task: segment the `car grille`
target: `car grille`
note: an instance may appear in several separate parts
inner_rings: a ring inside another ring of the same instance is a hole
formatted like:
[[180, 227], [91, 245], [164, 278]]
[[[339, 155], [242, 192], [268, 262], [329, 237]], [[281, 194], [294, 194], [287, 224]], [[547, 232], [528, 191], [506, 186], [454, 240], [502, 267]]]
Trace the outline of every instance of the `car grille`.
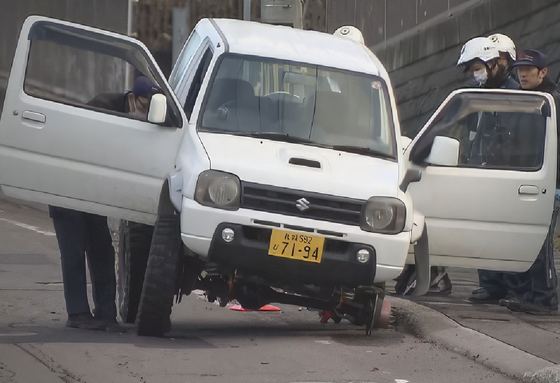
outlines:
[[320, 220], [359, 226], [361, 217], [361, 210], [366, 201], [329, 195], [283, 188], [272, 186], [253, 183], [242, 182], [241, 207], [254, 210], [263, 211]]

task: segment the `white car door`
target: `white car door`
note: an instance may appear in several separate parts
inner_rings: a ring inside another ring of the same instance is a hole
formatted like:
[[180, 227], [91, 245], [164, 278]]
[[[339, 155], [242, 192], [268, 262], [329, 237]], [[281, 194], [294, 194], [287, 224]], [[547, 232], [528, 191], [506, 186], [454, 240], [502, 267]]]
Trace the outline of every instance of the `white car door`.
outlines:
[[519, 272], [526, 271], [534, 261], [546, 237], [551, 221], [556, 183], [557, 128], [554, 101], [549, 94], [521, 91], [465, 89], [453, 92], [444, 102], [413, 141], [405, 154], [413, 166], [419, 166], [422, 171], [421, 181], [410, 185], [409, 190], [412, 196], [415, 210], [424, 216], [427, 227], [427, 240], [431, 265], [453, 266]]
[[[153, 58], [144, 45], [135, 39], [109, 32], [76, 24], [43, 17], [32, 16], [27, 19], [22, 28], [10, 75], [0, 126], [0, 186], [5, 194], [19, 198], [147, 223], [154, 221], [161, 188], [167, 174], [173, 169], [183, 129], [187, 124], [184, 114]], [[167, 118], [163, 124], [148, 123], [146, 116], [136, 116], [126, 112], [126, 93], [131, 90], [136, 76], [147, 76], [167, 98]]]

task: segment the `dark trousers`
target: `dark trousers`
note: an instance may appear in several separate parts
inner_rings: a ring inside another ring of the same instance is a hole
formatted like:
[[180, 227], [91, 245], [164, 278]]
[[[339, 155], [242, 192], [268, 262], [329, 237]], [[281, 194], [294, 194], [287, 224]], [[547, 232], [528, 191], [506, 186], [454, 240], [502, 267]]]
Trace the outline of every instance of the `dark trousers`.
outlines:
[[480, 287], [483, 287], [493, 295], [500, 297], [514, 297], [524, 302], [544, 306], [551, 308], [557, 308], [558, 304], [558, 280], [554, 260], [554, 236], [556, 221], [559, 212], [558, 201], [553, 212], [552, 219], [546, 239], [535, 261], [528, 271], [521, 273], [514, 273], [484, 270], [478, 270]]
[[556, 207], [553, 213], [552, 221], [545, 241], [534, 263], [529, 270], [523, 273], [519, 273], [517, 279], [509, 281], [509, 290], [513, 292], [513, 295], [524, 302], [548, 307], [552, 309], [557, 309], [558, 305], [558, 280], [554, 260], [554, 235], [556, 219], [558, 214], [558, 207]]
[[486, 270], [478, 270], [479, 282], [479, 286], [486, 289], [492, 296], [499, 298], [503, 298], [507, 295], [508, 291], [508, 285], [505, 279], [509, 277], [510, 279], [514, 273], [507, 273], [498, 271]]
[[115, 278], [114, 251], [106, 217], [57, 207], [49, 207], [49, 211], [53, 221], [61, 255], [62, 272], [67, 314], [90, 313], [87, 295], [86, 274], [86, 255], [90, 273], [95, 317], [104, 320], [112, 320], [116, 318], [116, 306], [115, 302], [116, 286]]

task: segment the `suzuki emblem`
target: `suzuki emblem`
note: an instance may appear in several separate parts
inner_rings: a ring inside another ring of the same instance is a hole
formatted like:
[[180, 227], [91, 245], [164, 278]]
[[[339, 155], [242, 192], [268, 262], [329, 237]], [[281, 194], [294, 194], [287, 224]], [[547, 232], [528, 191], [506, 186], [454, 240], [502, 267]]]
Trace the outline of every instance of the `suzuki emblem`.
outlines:
[[299, 210], [303, 212], [304, 211], [308, 210], [310, 207], [310, 202], [305, 198], [301, 198], [296, 201], [296, 206], [298, 209]]

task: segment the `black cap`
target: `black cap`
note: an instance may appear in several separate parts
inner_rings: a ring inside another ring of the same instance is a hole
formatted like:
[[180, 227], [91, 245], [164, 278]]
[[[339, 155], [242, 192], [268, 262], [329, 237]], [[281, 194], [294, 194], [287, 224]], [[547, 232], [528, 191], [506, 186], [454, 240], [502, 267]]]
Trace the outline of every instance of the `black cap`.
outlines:
[[540, 51], [532, 49], [528, 49], [523, 51], [518, 54], [517, 59], [512, 65], [512, 67], [527, 66], [533, 66], [542, 69], [547, 66], [545, 54]]
[[135, 79], [132, 92], [133, 92], [135, 96], [141, 96], [146, 98], [150, 98], [154, 94], [161, 93], [161, 89], [155, 85], [152, 81], [145, 76], [140, 76]]

